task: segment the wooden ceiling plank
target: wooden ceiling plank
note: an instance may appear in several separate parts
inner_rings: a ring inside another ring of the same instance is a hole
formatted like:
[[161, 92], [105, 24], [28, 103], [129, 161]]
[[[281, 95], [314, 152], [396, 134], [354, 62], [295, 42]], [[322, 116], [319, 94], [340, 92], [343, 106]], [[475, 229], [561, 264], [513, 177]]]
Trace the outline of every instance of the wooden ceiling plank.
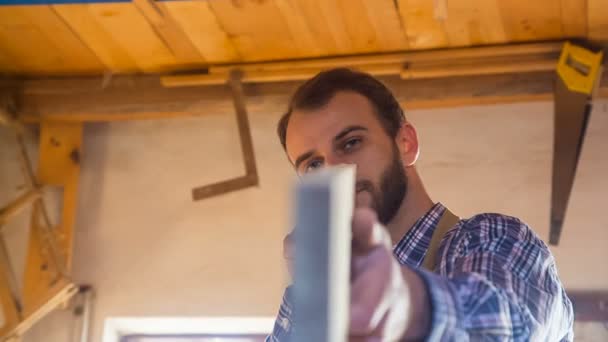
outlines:
[[30, 19], [24, 12], [27, 8], [23, 6], [0, 6], [0, 45], [5, 49], [3, 52], [16, 62], [20, 71], [26, 74], [51, 74], [69, 71], [70, 67], [58, 52], [56, 47], [52, 43]]
[[454, 47], [459, 46], [463, 46], [504, 43], [506, 38], [497, 4], [497, 0], [451, 0], [447, 2], [447, 17], [445, 21], [445, 26], [450, 46]]
[[71, 28], [63, 18], [57, 14], [51, 6], [29, 6], [25, 9], [24, 13], [53, 44], [71, 71], [78, 73], [99, 73], [103, 71], [104, 67], [102, 63], [95, 54]]
[[322, 55], [333, 55], [345, 53], [349, 46], [350, 42], [346, 41], [337, 41], [335, 38], [330, 25], [330, 19], [322, 8], [325, 2], [314, 0], [288, 0], [300, 11], [299, 15], [306, 21], [308, 29], [310, 30], [315, 40], [316, 44], [320, 47]]
[[219, 22], [233, 42], [237, 48], [244, 61], [272, 60], [300, 57], [300, 52], [293, 40], [287, 25], [275, 3], [270, 1], [241, 0], [243, 1], [214, 1], [209, 3]]
[[110, 34], [100, 24], [89, 9], [89, 5], [85, 4], [71, 4], [69, 5], [52, 5], [54, 10], [72, 28], [97, 56], [105, 66], [107, 70], [118, 73], [125, 72], [127, 73], [139, 70], [138, 66], [125, 49], [116, 42]]
[[340, 54], [350, 53], [353, 49], [353, 45], [349, 36], [342, 14], [342, 10], [338, 5], [337, 1], [313, 0], [318, 2], [321, 15], [328, 27], [332, 37]]
[[273, 0], [281, 13], [290, 31], [291, 36], [300, 50], [301, 55], [306, 56], [321, 56], [324, 52], [323, 48], [317, 42], [310, 28], [306, 19], [302, 14], [302, 10], [300, 6], [300, 2], [292, 0]]
[[538, 0], [534, 1], [526, 0], [511, 0], [507, 1], [500, 1], [498, 2], [506, 33], [509, 41], [528, 41], [552, 39], [562, 37], [561, 8], [559, 1], [551, 0]]
[[222, 63], [239, 61], [241, 58], [229, 36], [222, 28], [210, 7], [208, 1], [170, 1], [163, 4], [167, 11], [176, 20], [202, 56], [210, 63]]
[[145, 18], [135, 6], [133, 3], [98, 3], [88, 5], [89, 10], [94, 18], [112, 38], [118, 44], [130, 55], [140, 70], [149, 72], [173, 69], [178, 66], [178, 62], [170, 50], [156, 33]]
[[8, 49], [4, 47], [2, 42], [0, 40], [0, 73], [4, 73], [11, 74], [19, 72], [21, 69], [19, 63], [17, 62], [10, 56], [6, 52]]
[[605, 13], [608, 13], [608, 1], [604, 0], [587, 0], [588, 4], [588, 37], [590, 40], [604, 44], [608, 44], [608, 15]]
[[398, 0], [398, 4], [401, 17], [404, 24], [406, 33], [410, 48], [414, 49], [435, 48], [448, 46], [449, 43], [447, 34], [443, 22], [436, 19], [434, 13], [433, 1], [423, 0]]
[[380, 50], [385, 51], [403, 50], [408, 48], [408, 44], [407, 39], [398, 8], [393, 0], [379, 0], [375, 1], [364, 1], [362, 2], [366, 9], [370, 20], [375, 30]]
[[160, 37], [173, 53], [178, 63], [186, 65], [202, 65], [205, 61], [202, 56], [178, 23], [169, 13], [163, 3], [152, 0], [132, 0], [135, 5], [149, 22]]
[[344, 26], [352, 45], [351, 53], [368, 53], [382, 50], [374, 25], [371, 22], [370, 17], [367, 11], [367, 7], [363, 3], [369, 1], [363, 0], [336, 0], [337, 4], [340, 10]]
[[[563, 34], [568, 38], [587, 38], [587, 1], [581, 0], [560, 0], [561, 10], [561, 17]], [[605, 13], [603, 17], [607, 17]]]

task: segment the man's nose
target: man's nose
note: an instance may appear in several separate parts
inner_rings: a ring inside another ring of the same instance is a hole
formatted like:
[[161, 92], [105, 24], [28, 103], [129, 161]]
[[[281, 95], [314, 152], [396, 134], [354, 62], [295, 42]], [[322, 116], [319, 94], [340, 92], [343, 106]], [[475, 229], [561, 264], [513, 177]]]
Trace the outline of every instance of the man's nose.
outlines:
[[327, 155], [325, 159], [325, 165], [328, 167], [344, 164], [352, 164], [353, 162], [347, 158], [344, 157], [339, 155]]

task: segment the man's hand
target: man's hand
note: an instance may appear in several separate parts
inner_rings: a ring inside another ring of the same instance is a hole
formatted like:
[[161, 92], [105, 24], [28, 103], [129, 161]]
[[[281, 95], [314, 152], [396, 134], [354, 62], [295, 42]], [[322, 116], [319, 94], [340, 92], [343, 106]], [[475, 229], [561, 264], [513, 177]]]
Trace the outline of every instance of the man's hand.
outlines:
[[351, 263], [351, 293], [349, 341], [397, 341], [403, 337], [410, 321], [411, 307], [411, 291], [402, 274], [401, 267], [393, 256], [389, 234], [378, 222], [375, 213], [369, 209], [356, 209], [354, 214], [352, 223], [353, 243]]
[[[427, 334], [430, 324], [430, 307], [426, 288], [421, 278], [406, 266], [401, 266], [393, 256], [390, 237], [387, 231], [378, 223], [376, 215], [371, 209], [359, 208], [354, 211], [352, 226], [353, 241], [351, 263], [351, 286], [349, 342], [396, 341], [403, 339], [422, 339]], [[287, 262], [289, 272], [293, 277], [293, 266], [294, 244], [290, 233], [284, 240], [284, 256]]]

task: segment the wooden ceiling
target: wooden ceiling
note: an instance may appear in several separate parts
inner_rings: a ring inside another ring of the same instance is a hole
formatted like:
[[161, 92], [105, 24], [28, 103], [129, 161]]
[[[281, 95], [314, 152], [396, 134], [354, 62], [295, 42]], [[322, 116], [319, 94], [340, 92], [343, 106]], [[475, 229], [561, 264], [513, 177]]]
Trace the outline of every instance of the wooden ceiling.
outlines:
[[80, 4], [20, 5], [0, 6], [0, 73], [31, 75], [123, 73], [152, 72], [199, 68], [210, 64], [287, 59], [421, 49], [429, 49], [570, 38], [579, 38], [600, 42], [608, 42], [608, 0], [598, 0], [247, 0], [169, 1], [136, 0], [127, 2], [81, 3], [89, 0], [76, 0]]

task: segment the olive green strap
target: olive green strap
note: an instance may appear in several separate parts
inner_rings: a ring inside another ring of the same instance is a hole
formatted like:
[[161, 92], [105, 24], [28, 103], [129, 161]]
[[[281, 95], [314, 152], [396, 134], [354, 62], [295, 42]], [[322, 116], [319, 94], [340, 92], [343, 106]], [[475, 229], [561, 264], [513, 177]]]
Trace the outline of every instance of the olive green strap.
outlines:
[[435, 267], [437, 263], [437, 255], [440, 244], [442, 239], [445, 235], [449, 229], [453, 227], [459, 222], [460, 218], [455, 215], [447, 208], [446, 208], [435, 229], [432, 236], [427, 252], [423, 261], [423, 267], [430, 271], [434, 271]]

